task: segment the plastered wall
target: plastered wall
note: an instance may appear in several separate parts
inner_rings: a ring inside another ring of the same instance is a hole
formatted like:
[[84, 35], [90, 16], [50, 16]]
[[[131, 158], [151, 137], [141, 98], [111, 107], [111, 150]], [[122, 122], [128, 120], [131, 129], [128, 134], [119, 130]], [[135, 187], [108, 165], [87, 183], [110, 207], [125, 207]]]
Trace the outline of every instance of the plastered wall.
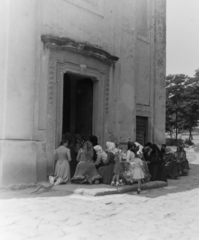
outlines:
[[[130, 136], [135, 141], [135, 118], [138, 113], [137, 105], [139, 105], [141, 113], [149, 116], [150, 126], [150, 138], [158, 143], [164, 141], [164, 124], [165, 96], [164, 87], [165, 65], [165, 0], [147, 0], [150, 7], [150, 13], [147, 17], [151, 29], [146, 41], [139, 39], [136, 22], [137, 14], [137, 0], [108, 0], [34, 0], [30, 1], [22, 0], [15, 1], [9, 0], [1, 0], [0, 5], [0, 80], [1, 84], [0, 93], [0, 172], [1, 184], [16, 182], [31, 182], [45, 179], [47, 161], [46, 156], [46, 134], [48, 81], [49, 75], [48, 69], [49, 65], [49, 50], [45, 48], [41, 40], [41, 35], [50, 35], [60, 38], [64, 37], [98, 47], [119, 58], [118, 62], [110, 67], [109, 87], [108, 140], [127, 141]], [[21, 175], [20, 171], [29, 173]], [[156, 18], [154, 12], [157, 7]], [[14, 180], [9, 176], [15, 176]]]

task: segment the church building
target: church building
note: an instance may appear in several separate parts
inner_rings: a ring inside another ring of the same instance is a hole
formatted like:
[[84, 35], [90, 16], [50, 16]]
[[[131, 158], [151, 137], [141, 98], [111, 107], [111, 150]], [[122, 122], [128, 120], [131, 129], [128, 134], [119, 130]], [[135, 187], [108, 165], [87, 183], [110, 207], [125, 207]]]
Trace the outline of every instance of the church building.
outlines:
[[125, 145], [130, 138], [143, 145], [149, 141], [159, 144], [165, 143], [165, 80], [166, 58], [166, 0], [20, 0], [0, 0], [0, 152], [0, 186], [12, 184], [28, 184], [47, 180], [47, 175], [53, 173], [53, 153], [65, 133], [79, 134], [86, 138], [90, 135], [96, 135], [101, 146], [105, 147], [105, 141], [115, 141]]

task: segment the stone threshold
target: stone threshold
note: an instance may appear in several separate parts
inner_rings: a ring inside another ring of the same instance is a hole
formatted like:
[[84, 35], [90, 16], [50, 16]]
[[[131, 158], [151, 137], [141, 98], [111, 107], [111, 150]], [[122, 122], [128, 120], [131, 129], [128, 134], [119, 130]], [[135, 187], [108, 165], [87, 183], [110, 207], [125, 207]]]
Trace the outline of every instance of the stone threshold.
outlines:
[[[137, 191], [137, 184], [121, 186], [117, 187], [104, 184], [95, 184], [91, 185], [83, 184], [65, 184], [54, 186], [50, 188], [49, 189], [50, 185], [48, 182], [40, 182], [42, 183], [32, 184], [28, 184], [10, 185], [6, 187], [1, 187], [0, 189], [3, 190], [12, 190], [14, 191], [28, 189], [30, 188], [35, 190], [30, 192], [33, 193], [37, 194], [40, 192], [47, 191], [51, 191], [64, 192], [67, 194], [65, 195], [73, 194], [85, 196], [102, 196], [116, 194], [121, 194], [129, 192], [133, 192]], [[154, 182], [150, 182], [144, 183], [142, 185], [142, 190], [167, 187], [168, 183], [167, 182], [159, 181], [152, 181]], [[34, 192], [38, 189], [40, 189], [36, 192]], [[41, 188], [39, 187], [44, 186]]]

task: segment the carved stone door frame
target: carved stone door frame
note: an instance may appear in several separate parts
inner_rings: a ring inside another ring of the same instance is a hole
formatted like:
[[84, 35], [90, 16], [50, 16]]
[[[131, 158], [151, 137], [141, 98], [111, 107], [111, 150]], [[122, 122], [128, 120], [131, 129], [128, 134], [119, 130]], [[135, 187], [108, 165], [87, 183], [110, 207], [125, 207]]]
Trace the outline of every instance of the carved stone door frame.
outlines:
[[[47, 169], [48, 174], [54, 173], [54, 165], [53, 156], [54, 150], [58, 145], [61, 138], [62, 125], [63, 93], [63, 74], [68, 72], [78, 74], [89, 77], [94, 80], [93, 93], [93, 134], [99, 138], [99, 142], [104, 146], [104, 142], [108, 135], [108, 118], [109, 96], [109, 74], [111, 65], [115, 63], [119, 58], [111, 55], [108, 52], [85, 43], [78, 43], [72, 40], [64, 38], [60, 38], [49, 36], [40, 36], [44, 44], [44, 57], [46, 58], [44, 62], [48, 62], [48, 84], [47, 82], [48, 90], [47, 107], [46, 130], [46, 147]], [[43, 69], [44, 73], [45, 69]]]
[[104, 92], [104, 85], [106, 78], [107, 72], [100, 72], [100, 70], [96, 68], [88, 67], [87, 68], [85, 64], [83, 67], [78, 64], [71, 63], [66, 61], [61, 63], [59, 61], [57, 64], [57, 113], [56, 120], [57, 118], [56, 127], [56, 138], [55, 145], [58, 146], [61, 139], [62, 135], [63, 104], [63, 83], [64, 79], [63, 77], [64, 73], [68, 73], [77, 74], [83, 77], [87, 77], [92, 79], [93, 83], [93, 111], [92, 124], [93, 122], [92, 130], [93, 134], [98, 136], [99, 140], [103, 140], [104, 138], [104, 128], [106, 120], [104, 117], [104, 99], [105, 101]]

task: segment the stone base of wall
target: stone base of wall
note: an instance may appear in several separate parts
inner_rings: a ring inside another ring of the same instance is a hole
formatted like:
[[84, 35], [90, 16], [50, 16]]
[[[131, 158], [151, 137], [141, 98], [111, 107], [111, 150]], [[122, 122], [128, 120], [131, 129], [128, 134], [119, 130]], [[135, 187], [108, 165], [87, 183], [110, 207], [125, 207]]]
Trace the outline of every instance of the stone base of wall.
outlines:
[[7, 186], [11, 184], [24, 184], [22, 183], [30, 184], [35, 183], [39, 181], [46, 181], [46, 175], [47, 163], [45, 155], [45, 143], [42, 142], [14, 140], [1, 140], [0, 143], [0, 186]]

